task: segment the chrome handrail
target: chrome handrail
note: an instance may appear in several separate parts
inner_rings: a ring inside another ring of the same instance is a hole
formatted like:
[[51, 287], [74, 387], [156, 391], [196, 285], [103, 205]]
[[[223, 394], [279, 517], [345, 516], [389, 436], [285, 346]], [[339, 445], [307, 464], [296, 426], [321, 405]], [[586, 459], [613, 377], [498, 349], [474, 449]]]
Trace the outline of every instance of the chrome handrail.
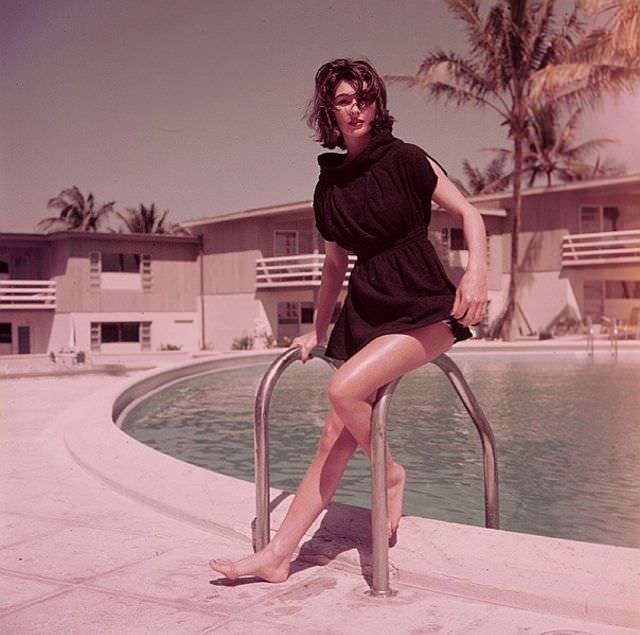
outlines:
[[[401, 377], [379, 388], [373, 408], [371, 437], [372, 522], [372, 583], [371, 594], [375, 596], [387, 596], [394, 594], [389, 585], [387, 521], [386, 454], [386, 418], [391, 398]], [[254, 443], [256, 498], [256, 518], [253, 543], [255, 552], [269, 544], [270, 528], [268, 414], [271, 397], [277, 381], [289, 365], [300, 359], [300, 347], [296, 346], [287, 350], [273, 361], [263, 377], [256, 396], [254, 416]], [[485, 524], [487, 528], [499, 529], [499, 505], [497, 465], [494, 436], [486, 417], [457, 365], [446, 355], [441, 355], [431, 362], [440, 368], [448, 378], [472, 419], [481, 439], [483, 458]], [[318, 346], [311, 351], [311, 357], [322, 359], [335, 370], [339, 367], [340, 362], [326, 356], [324, 347]]]

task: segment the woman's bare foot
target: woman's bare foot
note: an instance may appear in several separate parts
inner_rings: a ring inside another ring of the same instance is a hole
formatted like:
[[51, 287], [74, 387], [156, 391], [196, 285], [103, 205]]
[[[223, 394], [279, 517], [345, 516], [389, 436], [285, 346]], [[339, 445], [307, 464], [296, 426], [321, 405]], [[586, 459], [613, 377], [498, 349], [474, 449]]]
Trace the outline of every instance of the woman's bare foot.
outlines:
[[281, 559], [266, 548], [261, 551], [237, 561], [233, 561], [224, 559], [213, 559], [209, 561], [209, 565], [213, 570], [223, 574], [226, 577], [233, 580], [245, 576], [255, 576], [274, 583], [287, 581], [289, 573], [289, 558]]
[[395, 464], [393, 468], [389, 470], [387, 477], [387, 503], [388, 525], [387, 532], [390, 539], [397, 530], [399, 525], [402, 514], [403, 498], [406, 475], [405, 469], [400, 464]]

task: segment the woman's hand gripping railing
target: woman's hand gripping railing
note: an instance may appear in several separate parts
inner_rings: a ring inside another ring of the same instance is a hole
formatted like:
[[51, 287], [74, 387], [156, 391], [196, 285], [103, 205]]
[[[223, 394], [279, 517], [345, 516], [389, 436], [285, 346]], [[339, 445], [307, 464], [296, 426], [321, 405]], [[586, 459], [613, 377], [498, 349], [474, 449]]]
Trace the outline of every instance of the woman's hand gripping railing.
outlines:
[[[373, 409], [371, 438], [372, 454], [371, 466], [372, 484], [372, 587], [370, 593], [375, 596], [388, 596], [393, 593], [389, 585], [388, 555], [389, 543], [387, 535], [386, 466], [385, 456], [386, 438], [386, 418], [391, 398], [401, 377], [379, 389]], [[254, 550], [260, 550], [268, 544], [270, 535], [269, 492], [268, 413], [271, 398], [276, 382], [290, 364], [300, 359], [300, 347], [294, 347], [286, 351], [273, 362], [263, 377], [256, 396], [254, 433], [256, 497], [256, 520], [254, 536]], [[481, 440], [483, 453], [485, 524], [488, 528], [499, 528], [499, 505], [497, 465], [494, 435], [482, 410], [457, 365], [446, 355], [441, 355], [432, 362], [444, 372], [473, 420]], [[341, 363], [326, 356], [324, 347], [318, 346], [312, 350], [311, 356], [323, 359], [336, 370]]]

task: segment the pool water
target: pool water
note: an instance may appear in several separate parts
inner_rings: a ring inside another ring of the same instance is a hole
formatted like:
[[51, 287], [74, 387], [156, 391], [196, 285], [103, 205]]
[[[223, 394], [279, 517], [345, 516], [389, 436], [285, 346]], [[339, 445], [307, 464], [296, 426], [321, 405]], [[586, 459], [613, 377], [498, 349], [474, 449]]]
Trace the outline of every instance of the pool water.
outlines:
[[[500, 487], [501, 529], [640, 548], [640, 358], [632, 356], [613, 359], [604, 354], [589, 360], [583, 353], [541, 354], [468, 354], [453, 355], [479, 401], [496, 436]], [[475, 427], [441, 370], [430, 364], [406, 375], [397, 386], [388, 415], [389, 444], [397, 461], [405, 465], [408, 475], [404, 510], [407, 514], [484, 526], [484, 514], [481, 446]], [[210, 374], [175, 384], [146, 399], [130, 411], [122, 427], [128, 434], [161, 451], [194, 464], [248, 481], [253, 481], [253, 399], [268, 364]], [[270, 413], [271, 486], [294, 492], [313, 454], [327, 408], [326, 385], [332, 370], [319, 359], [303, 365], [294, 363], [283, 375], [273, 396]], [[351, 460], [335, 499], [342, 502], [369, 507], [370, 473], [367, 459], [360, 452]]]

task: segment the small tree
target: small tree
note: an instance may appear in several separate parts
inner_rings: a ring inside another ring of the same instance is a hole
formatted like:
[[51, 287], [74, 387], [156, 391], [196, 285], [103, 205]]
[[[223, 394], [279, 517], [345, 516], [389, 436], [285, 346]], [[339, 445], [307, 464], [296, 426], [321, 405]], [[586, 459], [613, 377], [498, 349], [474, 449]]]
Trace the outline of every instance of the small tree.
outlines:
[[509, 185], [511, 178], [511, 174], [505, 174], [505, 169], [507, 156], [501, 153], [492, 159], [488, 166], [483, 170], [471, 165], [467, 159], [463, 160], [463, 170], [469, 184], [469, 189], [473, 195], [487, 194], [504, 191]]
[[58, 215], [54, 217], [49, 217], [42, 220], [37, 224], [38, 228], [46, 231], [54, 229], [62, 229], [82, 231], [98, 231], [107, 217], [113, 213], [115, 201], [100, 206], [96, 206], [94, 197], [91, 193], [85, 198], [76, 185], [71, 188], [62, 190], [56, 197], [50, 198], [47, 204], [48, 209], [58, 210]]
[[[558, 65], [576, 59], [580, 60], [582, 81], [570, 89], [570, 97], [594, 101], [603, 91], [628, 88], [637, 71], [618, 55], [620, 62], [614, 70], [601, 62], [593, 44], [593, 32], [586, 32], [581, 19], [581, 3], [577, 3], [559, 20], [554, 14], [556, 0], [500, 0], [491, 7], [486, 16], [481, 16], [477, 0], [447, 0], [450, 12], [465, 25], [470, 53], [465, 57], [441, 50], [430, 53], [421, 64], [416, 75], [390, 75], [387, 79], [425, 90], [430, 97], [444, 100], [459, 106], [468, 105], [487, 107], [498, 113], [513, 145], [513, 205], [510, 211], [511, 233], [511, 268], [507, 299], [503, 310], [490, 328], [490, 336], [509, 339], [516, 305], [516, 294], [518, 285], [519, 239], [522, 209], [521, 186], [525, 169], [524, 154], [533, 110], [544, 100], [545, 90], [534, 91], [534, 82], [544, 74], [551, 85], [558, 80]], [[627, 4], [630, 0], [622, 0], [616, 4]]]
[[[571, 113], [563, 124], [560, 120], [558, 108], [552, 104], [546, 104], [541, 107], [533, 109], [527, 140], [523, 154], [523, 174], [528, 174], [528, 187], [534, 186], [537, 178], [543, 178], [547, 186], [551, 186], [553, 178], [563, 182], [568, 182], [614, 176], [624, 173], [624, 167], [608, 160], [601, 162], [598, 154], [592, 159], [597, 150], [607, 144], [617, 142], [613, 139], [601, 138], [593, 139], [580, 143], [575, 142], [579, 120], [583, 113], [582, 109], [577, 109]], [[484, 148], [505, 159], [513, 157], [513, 150], [504, 148]], [[506, 177], [511, 179], [511, 173]]]
[[187, 230], [178, 224], [173, 224], [167, 227], [165, 223], [169, 210], [167, 209], [161, 214], [155, 209], [155, 203], [152, 202], [148, 208], [140, 202], [139, 208], [127, 208], [125, 213], [117, 212], [117, 215], [124, 224], [128, 231], [132, 233], [163, 234], [179, 234], [188, 235]]

